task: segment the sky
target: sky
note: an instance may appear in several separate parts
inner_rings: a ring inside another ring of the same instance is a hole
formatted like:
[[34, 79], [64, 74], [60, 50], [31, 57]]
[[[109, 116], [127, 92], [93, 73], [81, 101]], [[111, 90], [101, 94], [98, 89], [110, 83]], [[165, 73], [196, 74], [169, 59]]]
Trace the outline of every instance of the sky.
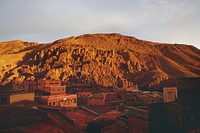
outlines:
[[119, 33], [125, 35], [132, 36], [140, 39], [158, 42], [185, 44], [193, 45], [200, 48], [200, 0], [0, 0], [0, 41], [19, 40], [30, 41], [44, 43], [51, 42], [63, 38], [85, 34], [104, 33]]

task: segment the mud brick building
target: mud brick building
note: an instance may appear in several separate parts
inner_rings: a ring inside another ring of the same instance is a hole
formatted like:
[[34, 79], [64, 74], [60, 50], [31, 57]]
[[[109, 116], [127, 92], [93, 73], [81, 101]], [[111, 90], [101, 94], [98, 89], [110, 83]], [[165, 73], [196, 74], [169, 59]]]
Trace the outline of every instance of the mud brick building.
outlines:
[[188, 132], [193, 133], [200, 132], [200, 101], [200, 77], [195, 77], [197, 78], [182, 78], [177, 80], [177, 90], [178, 96], [176, 101], [177, 105], [176, 106], [174, 105], [181, 113], [181, 124], [180, 122], [181, 128], [182, 130]]
[[[199, 104], [200, 98], [200, 78], [184, 78], [180, 79], [177, 79], [177, 90], [178, 96], [176, 100], [171, 102], [161, 102], [149, 104], [147, 106], [139, 107], [134, 107], [128, 106], [124, 107], [128, 110], [128, 114], [125, 116], [120, 116], [116, 121], [116, 125], [117, 131], [127, 133], [132, 133], [136, 132], [145, 133], [199, 133], [200, 129], [200, 102]], [[174, 94], [176, 93], [171, 93]]]
[[40, 91], [44, 91], [46, 87], [55, 86], [61, 86], [61, 81], [59, 80], [45, 80], [41, 79], [37, 81], [38, 86], [37, 87], [38, 90]]
[[93, 94], [89, 96], [88, 97], [88, 105], [92, 106], [99, 105], [105, 105], [105, 95], [101, 93], [96, 93], [98, 94]]
[[[37, 82], [33, 81], [29, 81], [28, 84], [28, 92], [35, 92], [37, 89]], [[27, 82], [24, 83], [27, 84]]]
[[77, 93], [78, 99], [78, 105], [88, 105], [88, 96], [93, 94], [91, 93], [93, 92], [87, 91], [83, 91], [85, 92], [79, 92]]
[[39, 91], [44, 92], [45, 96], [41, 96], [37, 97], [37, 101], [43, 104], [50, 106], [67, 107], [76, 107], [77, 105], [77, 94], [66, 94], [66, 86], [64, 85], [62, 85], [61, 81], [57, 80], [38, 80], [38, 89]]
[[41, 102], [42, 103], [46, 105], [52, 106], [65, 107], [76, 107], [77, 105], [77, 95], [75, 94], [68, 94], [70, 95], [65, 94], [61, 94], [59, 95], [53, 95], [45, 96], [41, 96], [40, 100]]
[[95, 93], [96, 91], [96, 87], [93, 86], [89, 84], [72, 84], [66, 83], [67, 89], [67, 93], [71, 94], [75, 94], [79, 92], [90, 92]]
[[108, 92], [110, 93], [105, 93], [106, 101], [112, 101], [119, 100], [119, 95], [117, 93], [113, 92]]
[[44, 91], [46, 86], [46, 81], [42, 79], [41, 79], [37, 81], [37, 86], [38, 84], [37, 89], [40, 91]]
[[65, 94], [66, 92], [66, 86], [48, 86], [50, 87], [45, 87], [44, 93], [45, 92], [51, 95], [60, 94]]
[[136, 94], [135, 97], [134, 101], [135, 100], [134, 102], [139, 104], [142, 105], [147, 105], [152, 103], [163, 102], [163, 97], [162, 93], [156, 92], [144, 92], [140, 94]]
[[45, 80], [41, 79], [37, 81], [22, 81], [24, 82], [14, 81], [12, 84], [12, 90], [17, 91], [34, 92], [36, 91], [43, 92], [47, 91], [49, 93], [53, 93], [57, 94], [62, 93], [62, 91], [64, 88], [65, 87], [65, 94], [66, 92], [66, 86], [63, 86], [61, 83], [61, 81], [57, 80]]
[[16, 102], [25, 101], [34, 101], [34, 93], [17, 92], [13, 92], [14, 91], [10, 92], [0, 92], [0, 104], [11, 104]]
[[116, 121], [116, 129], [117, 133], [123, 132], [124, 133], [169, 133], [178, 133], [182, 130], [180, 130], [180, 125], [178, 124], [176, 124], [176, 126], [171, 123], [170, 123], [172, 119], [169, 118], [174, 118], [176, 119], [172, 122], [175, 123], [179, 123], [180, 120], [179, 117], [178, 118], [180, 112], [173, 112], [174, 114], [169, 117], [169, 112], [165, 110], [170, 109], [170, 107], [163, 103], [154, 103], [152, 104], [147, 105], [149, 106], [138, 107], [134, 107], [130, 106], [124, 107], [128, 110], [128, 114], [127, 115], [119, 116]]
[[11, 87], [12, 85], [12, 90], [15, 91], [22, 91], [23, 90], [28, 91], [29, 85], [29, 83], [27, 82], [13, 81]]
[[12, 90], [15, 91], [22, 91], [29, 92], [33, 92], [37, 90], [37, 82], [33, 81], [25, 81], [21, 82], [17, 81], [13, 81], [12, 86]]
[[80, 97], [87, 97], [93, 93], [89, 91], [84, 91], [82, 92], [77, 92], [77, 96]]

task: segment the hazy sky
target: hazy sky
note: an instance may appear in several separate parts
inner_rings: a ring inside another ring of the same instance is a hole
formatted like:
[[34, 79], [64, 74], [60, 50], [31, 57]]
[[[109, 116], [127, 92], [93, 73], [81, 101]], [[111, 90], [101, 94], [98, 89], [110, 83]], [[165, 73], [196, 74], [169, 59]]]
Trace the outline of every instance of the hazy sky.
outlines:
[[64, 37], [75, 36], [87, 33], [118, 33], [133, 36], [141, 39], [159, 42], [180, 43], [196, 45], [196, 47], [200, 48], [200, 0], [0, 0], [0, 41], [14, 40], [18, 39], [27, 41], [46, 42], [50, 42]]

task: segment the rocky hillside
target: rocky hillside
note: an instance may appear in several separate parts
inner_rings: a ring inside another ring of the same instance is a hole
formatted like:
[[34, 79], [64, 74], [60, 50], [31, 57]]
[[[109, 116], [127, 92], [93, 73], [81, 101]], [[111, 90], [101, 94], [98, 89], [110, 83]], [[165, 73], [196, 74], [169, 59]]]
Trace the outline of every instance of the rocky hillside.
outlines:
[[87, 34], [76, 37], [72, 37], [59, 40], [52, 43], [46, 44], [28, 43], [16, 41], [0, 43], [0, 62], [5, 62], [0, 65], [0, 78], [1, 86], [9, 85], [13, 80], [17, 80], [21, 81], [26, 80], [33, 80], [42, 78], [47, 79], [59, 79], [65, 82], [79, 84], [83, 84], [102, 85], [108, 87], [133, 87], [137, 85], [140, 88], [148, 87], [153, 88], [160, 88], [164, 86], [171, 86], [175, 84], [175, 79], [179, 77], [195, 77], [200, 76], [200, 50], [191, 45], [155, 43], [148, 41], [144, 41], [133, 37], [125, 36], [118, 34]]
[[31, 42], [24, 42], [21, 40], [15, 40], [17, 41], [2, 42], [0, 42], [0, 55], [10, 54], [19, 53], [23, 51], [27, 51], [27, 50], [31, 49], [37, 45], [37, 43]]

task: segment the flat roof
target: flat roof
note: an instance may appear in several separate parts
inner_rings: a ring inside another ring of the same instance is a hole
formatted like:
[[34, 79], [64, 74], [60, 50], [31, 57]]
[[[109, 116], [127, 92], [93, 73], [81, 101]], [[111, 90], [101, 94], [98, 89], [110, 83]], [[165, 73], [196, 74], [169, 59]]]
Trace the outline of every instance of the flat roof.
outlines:
[[76, 96], [76, 94], [60, 94], [56, 95], [52, 95], [46, 96], [41, 96], [42, 99], [50, 99], [61, 98], [73, 96]]
[[14, 95], [27, 94], [34, 94], [34, 92], [2, 92], [1, 91], [0, 96], [5, 96]]

